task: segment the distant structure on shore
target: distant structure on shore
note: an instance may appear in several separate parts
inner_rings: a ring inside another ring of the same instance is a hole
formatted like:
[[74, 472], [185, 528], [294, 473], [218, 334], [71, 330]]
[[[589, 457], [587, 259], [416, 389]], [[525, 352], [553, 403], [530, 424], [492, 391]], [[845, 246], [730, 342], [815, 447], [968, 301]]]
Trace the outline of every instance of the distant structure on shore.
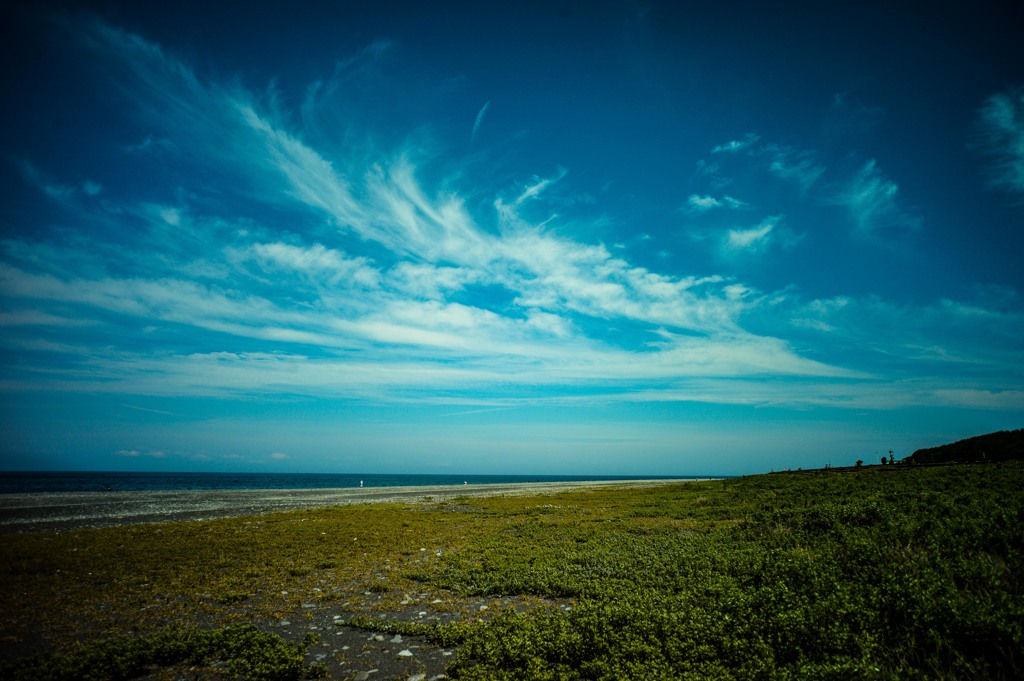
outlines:
[[1010, 431], [1001, 431], [966, 439], [937, 447], [920, 449], [904, 459], [903, 462], [917, 464], [977, 461], [989, 461], [1024, 458], [1024, 428]]

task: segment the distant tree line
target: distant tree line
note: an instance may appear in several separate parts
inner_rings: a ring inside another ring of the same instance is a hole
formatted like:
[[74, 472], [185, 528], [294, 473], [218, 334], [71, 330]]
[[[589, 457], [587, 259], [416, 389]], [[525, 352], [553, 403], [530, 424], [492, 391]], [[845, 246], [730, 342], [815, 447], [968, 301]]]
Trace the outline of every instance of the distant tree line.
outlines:
[[922, 464], [961, 461], [985, 461], [1015, 459], [1024, 459], [1024, 428], [1010, 431], [1002, 431], [970, 438], [937, 447], [920, 449], [904, 459], [904, 462]]

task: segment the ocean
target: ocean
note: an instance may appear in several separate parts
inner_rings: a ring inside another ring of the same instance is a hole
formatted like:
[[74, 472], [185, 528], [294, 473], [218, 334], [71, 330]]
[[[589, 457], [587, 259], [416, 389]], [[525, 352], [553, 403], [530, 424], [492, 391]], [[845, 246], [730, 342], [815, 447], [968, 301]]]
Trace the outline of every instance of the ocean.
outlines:
[[129, 472], [0, 472], [0, 494], [27, 493], [102, 491], [241, 490], [262, 489], [306, 489], [415, 486], [481, 484], [658, 479], [689, 479], [697, 476], [619, 476], [497, 475], [415, 474], [325, 474], [285, 473], [175, 473], [163, 472], [151, 473]]

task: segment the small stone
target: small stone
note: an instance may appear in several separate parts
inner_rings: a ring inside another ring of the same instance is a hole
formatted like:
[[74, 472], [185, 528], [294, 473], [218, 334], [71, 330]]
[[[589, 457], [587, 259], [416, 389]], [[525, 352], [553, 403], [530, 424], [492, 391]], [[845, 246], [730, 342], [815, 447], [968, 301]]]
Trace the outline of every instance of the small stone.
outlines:
[[438, 604], [443, 603], [443, 600], [438, 598], [439, 599], [434, 599], [432, 602], [432, 604]]
[[407, 681], [423, 681], [426, 679], [426, 675], [423, 673], [419, 673], [408, 677]]
[[479, 611], [483, 611], [488, 610], [488, 606], [486, 605], [482, 605], [479, 607]]
[[418, 616], [421, 617], [421, 618], [426, 616], [428, 612], [424, 611], [420, 611], [419, 613], [418, 611]]
[[399, 643], [403, 642], [402, 636], [400, 634], [396, 634], [390, 641], [390, 643]]
[[404, 649], [398, 653], [399, 658], [400, 657], [412, 657], [413, 653], [409, 650], [408, 649]]
[[382, 635], [377, 634], [373, 635], [371, 640], [377, 641], [381, 642], [385, 640], [385, 637]]
[[288, 626], [292, 623], [290, 621], [286, 620], [282, 620], [278, 623], [280, 627], [281, 626]]

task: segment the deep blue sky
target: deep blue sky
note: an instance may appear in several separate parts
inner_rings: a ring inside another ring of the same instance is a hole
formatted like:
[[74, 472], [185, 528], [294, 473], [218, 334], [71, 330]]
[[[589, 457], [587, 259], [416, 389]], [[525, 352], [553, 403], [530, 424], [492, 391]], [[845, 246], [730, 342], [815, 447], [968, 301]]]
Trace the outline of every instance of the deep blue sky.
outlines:
[[729, 474], [850, 463], [1024, 424], [1024, 238], [1024, 3], [670, 3], [648, 2], [417, 3], [78, 2], [5, 6], [0, 139], [0, 468], [69, 469], [651, 474]]

